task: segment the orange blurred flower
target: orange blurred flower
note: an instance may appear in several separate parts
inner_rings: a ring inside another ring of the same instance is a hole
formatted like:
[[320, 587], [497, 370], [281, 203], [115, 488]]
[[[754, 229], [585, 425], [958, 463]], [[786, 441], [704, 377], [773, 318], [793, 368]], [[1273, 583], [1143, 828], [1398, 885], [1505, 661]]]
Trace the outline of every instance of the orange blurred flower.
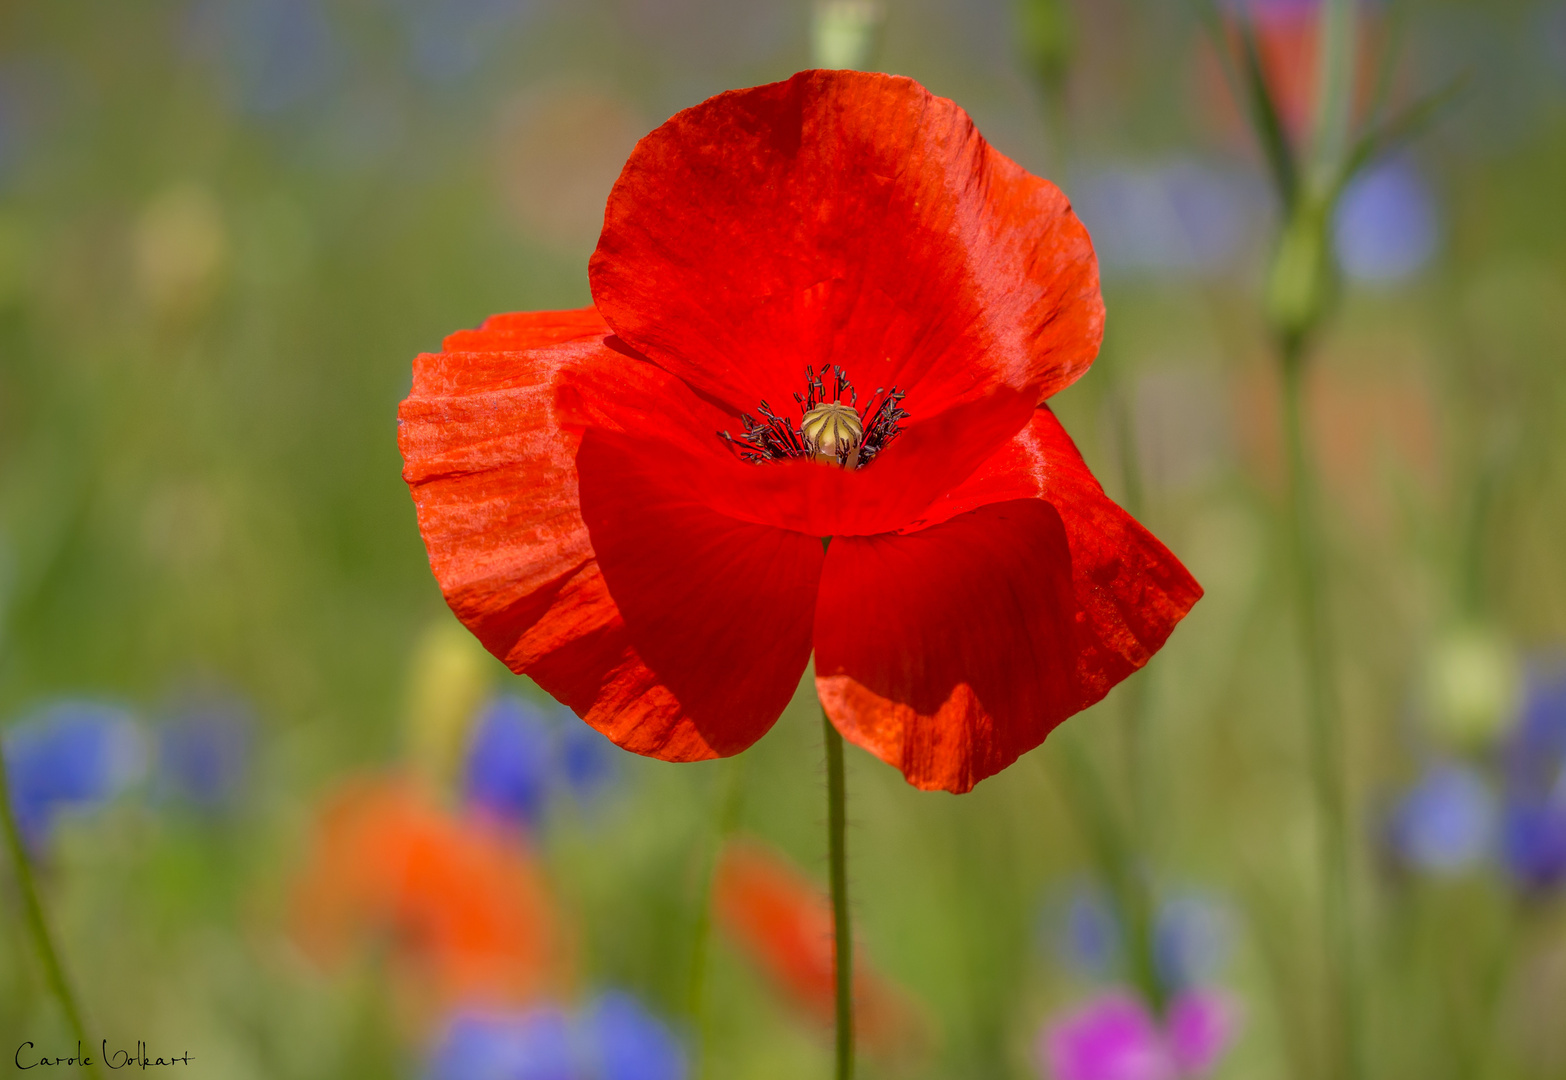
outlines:
[[537, 867], [518, 837], [476, 817], [455, 814], [437, 805], [419, 786], [398, 778], [368, 778], [350, 782], [327, 801], [316, 824], [313, 849], [293, 895], [292, 929], [295, 940], [319, 963], [335, 967], [368, 941], [385, 949], [400, 1004], [418, 1016], [433, 1016], [460, 1005], [511, 1005], [555, 995], [567, 974], [570, 949]]
[[[835, 967], [832, 915], [829, 898], [819, 885], [776, 852], [753, 840], [730, 843], [719, 860], [714, 885], [715, 916], [726, 933], [791, 1003], [820, 1025], [831, 1026], [835, 1016]], [[908, 995], [876, 973], [866, 959], [863, 946], [856, 938], [853, 957], [856, 1036], [867, 1050], [885, 1057], [904, 1057], [920, 1052], [927, 1040], [923, 1019]]]
[[[1262, 71], [1286, 131], [1296, 141], [1307, 133], [1315, 105], [1318, 70], [1319, 5], [1311, 0], [1241, 0], [1231, 6], [1231, 22], [1232, 48], [1237, 56], [1239, 35], [1234, 18], [1243, 13], [1253, 26]], [[1203, 54], [1201, 66], [1202, 93], [1207, 97], [1227, 134], [1238, 137], [1247, 127], [1210, 49]], [[1374, 82], [1375, 60], [1378, 47], [1377, 25], [1372, 17], [1362, 14], [1358, 18], [1358, 32], [1361, 36], [1355, 79], [1354, 101], [1359, 112], [1367, 107]]]

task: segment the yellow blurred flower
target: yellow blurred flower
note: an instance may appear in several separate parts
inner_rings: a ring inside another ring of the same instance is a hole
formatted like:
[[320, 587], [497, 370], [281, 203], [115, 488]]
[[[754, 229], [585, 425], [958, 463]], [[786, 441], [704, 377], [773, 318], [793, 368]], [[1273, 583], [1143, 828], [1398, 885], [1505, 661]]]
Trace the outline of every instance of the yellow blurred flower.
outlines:
[[478, 642], [452, 618], [440, 618], [424, 631], [415, 647], [409, 670], [406, 722], [406, 744], [410, 765], [439, 791], [447, 791], [457, 775], [472, 720], [490, 685], [493, 661]]
[[1521, 665], [1514, 650], [1502, 635], [1488, 627], [1469, 625], [1450, 630], [1438, 640], [1431, 652], [1425, 679], [1429, 720], [1433, 732], [1446, 741], [1460, 747], [1473, 747], [1486, 743], [1499, 734], [1518, 709], [1522, 680]]
[[163, 190], [144, 207], [136, 223], [133, 241], [134, 270], [137, 288], [148, 305], [162, 316], [183, 316], [205, 304], [227, 261], [229, 245], [221, 208], [213, 195], [205, 187], [184, 183]]

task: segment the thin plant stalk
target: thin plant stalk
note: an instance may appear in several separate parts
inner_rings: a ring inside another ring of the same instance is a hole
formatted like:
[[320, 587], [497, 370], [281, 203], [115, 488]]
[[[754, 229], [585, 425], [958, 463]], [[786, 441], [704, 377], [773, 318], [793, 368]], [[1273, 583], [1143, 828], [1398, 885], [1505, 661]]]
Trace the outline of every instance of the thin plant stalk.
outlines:
[[49, 987], [60, 1006], [78, 1046], [78, 1054], [88, 1055], [88, 1075], [96, 1079], [99, 1075], [95, 1058], [90, 1058], [91, 1042], [87, 1036], [81, 1010], [73, 993], [40, 900], [29, 856], [12, 806], [7, 771], [0, 756], [0, 817], [13, 865], [28, 932], [37, 951]]
[[1299, 631], [1305, 662], [1305, 703], [1308, 721], [1311, 773], [1319, 820], [1323, 931], [1325, 936], [1329, 1001], [1337, 1029], [1338, 1075], [1347, 1080], [1363, 1077], [1362, 1014], [1350, 891], [1350, 846], [1343, 759], [1342, 723], [1336, 692], [1336, 672], [1323, 584], [1322, 543], [1315, 507], [1314, 479], [1304, 421], [1303, 384], [1304, 340], [1296, 334], [1281, 340], [1283, 416], [1289, 486], [1288, 524]]
[[823, 709], [822, 717], [827, 769], [829, 865], [834, 938], [835, 999], [835, 1080], [852, 1080], [854, 1073], [854, 1013], [852, 987], [852, 936], [848, 899], [846, 833], [846, 792], [843, 739]]

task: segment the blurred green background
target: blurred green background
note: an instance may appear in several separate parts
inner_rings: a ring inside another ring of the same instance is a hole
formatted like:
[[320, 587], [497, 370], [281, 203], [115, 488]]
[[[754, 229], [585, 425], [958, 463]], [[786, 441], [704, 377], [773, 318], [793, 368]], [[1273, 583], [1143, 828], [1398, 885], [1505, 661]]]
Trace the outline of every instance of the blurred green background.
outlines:
[[[425, 562], [394, 436], [413, 356], [494, 312], [581, 306], [604, 199], [634, 141], [683, 106], [810, 66], [808, 4], [715, 0], [81, 0], [0, 9], [0, 724], [21, 723], [63, 698], [115, 702], [154, 732], [194, 692], [243, 701], [251, 730], [235, 789], [221, 813], [160, 795], [155, 768], [111, 805], [57, 823], [39, 877], [94, 1030], [195, 1056], [190, 1075], [240, 1077], [420, 1076], [426, 1045], [397, 1022], [371, 959], [322, 972], [289, 941], [286, 908], [316, 803], [342, 776], [407, 762], [417, 642], [447, 612]], [[1197, 889], [1224, 911], [1222, 981], [1242, 1024], [1216, 1075], [1253, 1078], [1324, 1076], [1313, 828], [1296, 648], [1279, 526], [1283, 486], [1273, 361], [1258, 310], [1275, 208], [1197, 21], [1182, 4], [1101, 0], [1020, 12], [1001, 0], [889, 0], [875, 64], [961, 103], [996, 147], [1067, 190], [1093, 233], [1103, 264], [1109, 330], [1099, 364], [1054, 403], [1097, 475], [1187, 563], [1208, 593], [1149, 669], [970, 796], [920, 794], [863, 752], [849, 748], [852, 885], [859, 930], [873, 963], [918, 1002], [931, 1047], [911, 1061], [865, 1064], [867, 1076], [1032, 1077], [1039, 1025], [1115, 977], [1073, 958], [1071, 907], [1101, 878], [1094, 814], [1144, 808], [1148, 876], [1159, 896]], [[1436, 864], [1397, 845], [1400, 798], [1434, 761], [1466, 769], [1504, 803], [1510, 734], [1566, 641], [1566, 5], [1531, 0], [1366, 6], [1366, 40], [1399, 48], [1389, 93], [1405, 97], [1467, 71], [1468, 91], [1425, 137], [1377, 165], [1347, 196], [1336, 227], [1344, 290], [1309, 379], [1358, 846], [1355, 891], [1376, 1078], [1566, 1077], [1566, 913], [1552, 882], [1522, 886], [1498, 847]], [[536, 830], [544, 872], [577, 933], [581, 986], [627, 988], [697, 1047], [700, 1023], [687, 1012], [692, 943], [733, 766], [664, 764], [615, 753], [613, 781], [591, 806], [553, 810]], [[735, 1080], [827, 1075], [829, 1046], [720, 935], [710, 948], [708, 1077]], [[825, 814], [818, 715], [804, 694], [744, 760], [738, 823], [825, 880]], [[8, 875], [0, 895], [0, 1050], [68, 1042], [29, 950]], [[1127, 769], [1125, 731], [1145, 695], [1145, 769]], [[494, 688], [538, 693], [492, 662]], [[1083, 761], [1105, 782], [1085, 792]]]

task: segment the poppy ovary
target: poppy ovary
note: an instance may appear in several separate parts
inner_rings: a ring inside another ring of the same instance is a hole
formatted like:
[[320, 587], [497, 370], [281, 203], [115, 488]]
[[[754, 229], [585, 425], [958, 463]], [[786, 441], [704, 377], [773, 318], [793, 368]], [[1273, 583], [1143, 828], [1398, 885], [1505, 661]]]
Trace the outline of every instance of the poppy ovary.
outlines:
[[753, 465], [779, 460], [802, 458], [851, 470], [867, 466], [901, 430], [900, 422], [910, 415], [900, 407], [905, 393], [897, 388], [878, 388], [862, 410], [857, 406], [857, 393], [841, 367], [824, 365], [819, 370], [806, 365], [806, 393], [793, 395], [803, 414], [798, 427], [776, 414], [765, 399], [758, 404], [759, 419], [745, 412], [739, 415], [745, 431], [738, 438], [723, 430], [717, 433], [740, 459]]
[[849, 469], [856, 468], [859, 463], [861, 444], [863, 440], [863, 425], [855, 410], [849, 406], [834, 402], [820, 404], [806, 412], [800, 425], [805, 445], [817, 462], [840, 465]]

